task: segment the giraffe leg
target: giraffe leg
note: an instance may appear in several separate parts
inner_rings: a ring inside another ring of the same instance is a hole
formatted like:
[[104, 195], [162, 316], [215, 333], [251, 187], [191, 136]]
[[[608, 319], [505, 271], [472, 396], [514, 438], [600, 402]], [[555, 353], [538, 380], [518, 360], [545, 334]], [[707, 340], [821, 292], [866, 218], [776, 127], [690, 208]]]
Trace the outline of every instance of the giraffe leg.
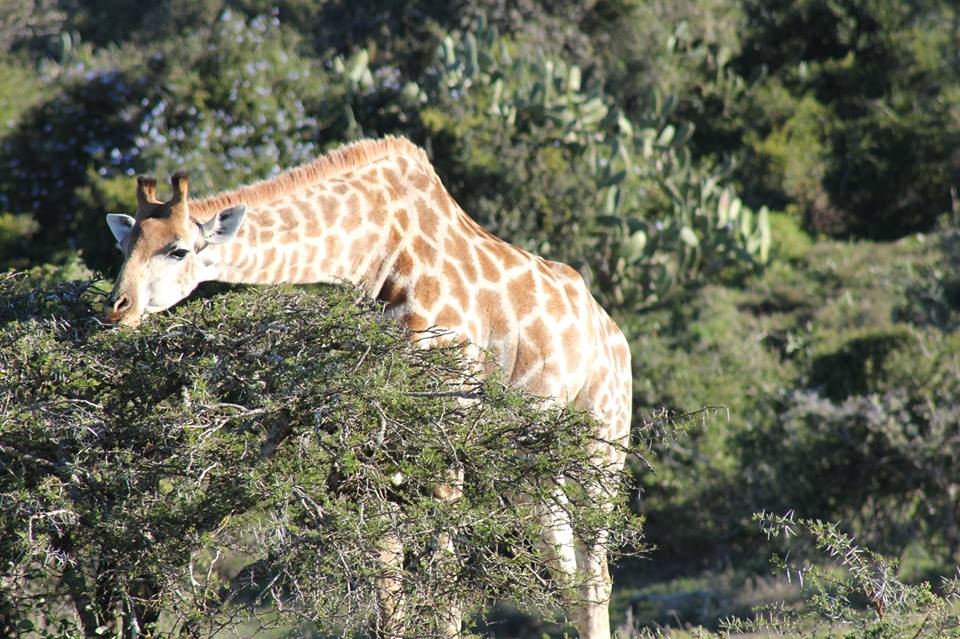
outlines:
[[[442, 636], [451, 639], [455, 639], [461, 637], [463, 616], [462, 610], [456, 601], [450, 601], [447, 608], [442, 612], [441, 623], [441, 630]], [[452, 556], [455, 551], [452, 537], [446, 533], [440, 533], [438, 540], [439, 552], [444, 553], [448, 553]]]
[[609, 603], [612, 589], [612, 583], [607, 563], [607, 550], [604, 535], [596, 543], [588, 546], [579, 545], [577, 554], [581, 580], [578, 590], [579, 607], [575, 614], [575, 623], [581, 639], [610, 639]]
[[554, 573], [554, 577], [564, 583], [569, 584], [573, 582], [577, 569], [577, 563], [575, 551], [574, 535], [567, 511], [568, 500], [562, 488], [562, 478], [553, 492], [553, 500], [550, 504], [543, 506], [540, 518], [543, 528], [542, 541], [548, 557], [550, 570]]
[[546, 511], [542, 519], [544, 524], [543, 540], [549, 554], [550, 567], [556, 578], [567, 584], [577, 583], [576, 606], [569, 616], [577, 629], [581, 639], [610, 639], [610, 629], [608, 608], [612, 585], [607, 563], [606, 535], [602, 533], [595, 544], [587, 546], [576, 541], [565, 507], [567, 502], [566, 497], [558, 485], [553, 503]]
[[[441, 636], [453, 639], [461, 637], [462, 632], [463, 612], [461, 606], [452, 598], [448, 603], [448, 607], [442, 612], [439, 621]], [[463, 468], [449, 470], [447, 481], [437, 486], [434, 491], [434, 498], [444, 502], [453, 502], [461, 499], [464, 477]], [[445, 554], [449, 561], [457, 562], [456, 551], [452, 535], [446, 532], [442, 532], [438, 535], [437, 542], [438, 552]]]
[[403, 558], [404, 550], [402, 542], [397, 535], [390, 533], [380, 541], [379, 559], [382, 573], [375, 579], [376, 615], [372, 634], [379, 639], [398, 639], [403, 636], [402, 582]]

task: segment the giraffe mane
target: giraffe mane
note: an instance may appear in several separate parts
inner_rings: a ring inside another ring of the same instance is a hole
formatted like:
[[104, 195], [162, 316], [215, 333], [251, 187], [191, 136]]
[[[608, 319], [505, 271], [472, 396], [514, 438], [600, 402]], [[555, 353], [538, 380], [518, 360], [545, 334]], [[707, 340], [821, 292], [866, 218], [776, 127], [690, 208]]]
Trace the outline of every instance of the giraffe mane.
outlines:
[[418, 162], [432, 170], [432, 166], [424, 150], [403, 137], [387, 136], [381, 139], [363, 139], [337, 148], [308, 163], [289, 169], [274, 177], [190, 202], [191, 216], [203, 223], [221, 210], [241, 203], [251, 206], [270, 201], [323, 180], [335, 178], [358, 168], [392, 155], [402, 155]]

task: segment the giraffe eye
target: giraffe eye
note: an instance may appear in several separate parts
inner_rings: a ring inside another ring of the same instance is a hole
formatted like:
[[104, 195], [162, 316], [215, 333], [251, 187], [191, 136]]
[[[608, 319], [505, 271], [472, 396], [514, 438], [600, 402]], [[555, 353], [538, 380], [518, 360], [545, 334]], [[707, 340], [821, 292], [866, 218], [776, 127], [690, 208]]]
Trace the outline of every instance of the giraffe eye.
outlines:
[[185, 258], [189, 252], [186, 248], [175, 248], [166, 253], [169, 257], [175, 260], [181, 260]]

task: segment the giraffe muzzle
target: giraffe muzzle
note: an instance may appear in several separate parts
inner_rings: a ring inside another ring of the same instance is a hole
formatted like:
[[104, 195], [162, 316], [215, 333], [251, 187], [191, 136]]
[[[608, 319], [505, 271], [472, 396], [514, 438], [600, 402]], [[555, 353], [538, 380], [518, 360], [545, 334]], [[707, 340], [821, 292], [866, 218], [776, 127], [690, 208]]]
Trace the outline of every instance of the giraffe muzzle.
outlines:
[[139, 323], [139, 317], [135, 317], [131, 311], [133, 307], [132, 299], [126, 294], [110, 295], [105, 305], [105, 321], [112, 324], [123, 324], [136, 327]]

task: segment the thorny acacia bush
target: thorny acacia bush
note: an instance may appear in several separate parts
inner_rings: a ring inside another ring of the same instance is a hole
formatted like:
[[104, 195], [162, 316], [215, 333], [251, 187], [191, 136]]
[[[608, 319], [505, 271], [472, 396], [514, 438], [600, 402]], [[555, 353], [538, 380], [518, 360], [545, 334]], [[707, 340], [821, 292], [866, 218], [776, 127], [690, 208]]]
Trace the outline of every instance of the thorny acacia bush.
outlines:
[[[89, 315], [100, 297], [88, 282], [39, 291], [20, 276], [0, 279], [0, 617], [9, 634], [35, 627], [45, 633], [202, 635], [243, 624], [313, 623], [328, 632], [361, 633], [374, 615], [375, 580], [386, 571], [378, 559], [383, 540], [395, 535], [406, 547], [400, 574], [409, 636], [432, 636], [440, 625], [447, 605], [454, 602], [475, 619], [494, 600], [511, 598], [528, 610], [546, 614], [573, 597], [572, 587], [548, 576], [537, 511], [547, 506], [567, 510], [579, 538], [588, 540], [611, 528], [611, 548], [639, 549], [640, 527], [624, 504], [621, 475], [593, 457], [587, 418], [568, 409], [547, 409], [495, 379], [478, 381], [457, 347], [421, 348], [350, 289], [252, 289], [190, 302], [147, 321], [139, 332], [105, 328]], [[463, 474], [462, 498], [441, 502], [434, 493], [456, 471]], [[612, 511], [579, 487], [598, 483], [618, 494]], [[554, 502], [555, 478], [563, 478], [567, 503]], [[444, 533], [453, 539], [453, 552], [442, 550]]]
[[908, 637], [915, 639], [956, 637], [960, 624], [956, 608], [960, 593], [960, 575], [943, 579], [937, 587], [926, 581], [916, 584], [906, 584], [898, 578], [896, 562], [859, 545], [836, 524], [796, 516], [791, 510], [785, 514], [758, 513], [753, 517], [770, 540], [776, 538], [792, 546], [811, 545], [830, 562], [806, 560], [797, 561], [775, 556], [773, 562], [777, 571], [799, 583], [803, 594], [803, 603], [795, 608], [778, 603], [756, 609], [753, 619], [727, 619], [720, 625], [726, 634], [766, 634], [792, 638], [838, 636], [854, 639]]

